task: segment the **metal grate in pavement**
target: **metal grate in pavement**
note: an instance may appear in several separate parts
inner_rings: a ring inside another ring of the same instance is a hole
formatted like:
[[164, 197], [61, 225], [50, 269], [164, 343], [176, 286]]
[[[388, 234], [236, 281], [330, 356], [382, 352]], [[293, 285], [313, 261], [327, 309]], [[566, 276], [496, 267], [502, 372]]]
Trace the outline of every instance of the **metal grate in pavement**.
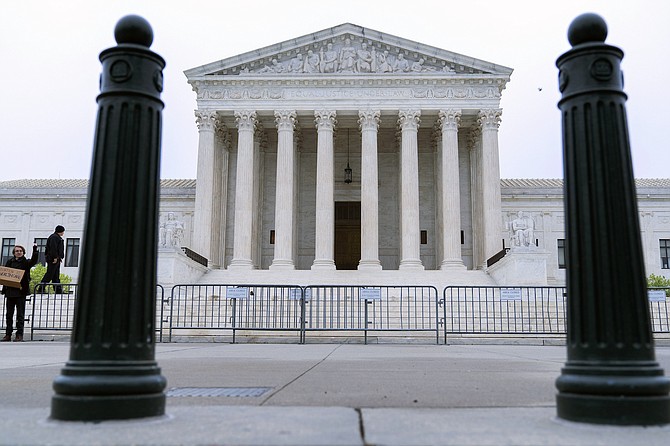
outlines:
[[177, 387], [169, 389], [166, 393], [166, 397], [259, 397], [272, 389], [272, 387]]

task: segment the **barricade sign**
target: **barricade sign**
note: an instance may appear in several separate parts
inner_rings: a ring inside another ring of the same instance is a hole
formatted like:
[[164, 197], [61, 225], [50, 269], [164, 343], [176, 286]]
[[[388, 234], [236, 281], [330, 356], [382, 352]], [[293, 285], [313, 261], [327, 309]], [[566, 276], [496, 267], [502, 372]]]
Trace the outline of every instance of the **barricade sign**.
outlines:
[[664, 302], [666, 299], [666, 291], [664, 290], [648, 290], [648, 298], [650, 302]]
[[379, 288], [371, 288], [361, 287], [359, 291], [359, 298], [363, 300], [381, 300], [381, 289]]
[[[302, 293], [300, 288], [294, 288], [290, 290], [289, 299], [290, 300], [300, 300], [302, 297]], [[309, 302], [311, 298], [312, 292], [313, 291], [309, 288], [308, 288], [304, 290], [304, 296], [305, 302]]]
[[522, 290], [519, 288], [500, 288], [500, 301], [518, 301], [522, 300]]
[[226, 287], [226, 299], [247, 299], [249, 296], [249, 287]]

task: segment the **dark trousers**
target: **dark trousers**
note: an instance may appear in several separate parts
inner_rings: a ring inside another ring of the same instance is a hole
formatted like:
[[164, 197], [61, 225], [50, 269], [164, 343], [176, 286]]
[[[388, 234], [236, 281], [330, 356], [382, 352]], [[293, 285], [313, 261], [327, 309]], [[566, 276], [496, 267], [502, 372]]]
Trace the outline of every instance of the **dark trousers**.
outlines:
[[13, 329], [13, 321], [15, 310], [16, 308], [16, 334], [23, 336], [25, 315], [26, 297], [6, 297], [6, 335], [11, 336]]
[[[60, 284], [60, 262], [55, 263], [47, 263], [47, 270], [45, 274], [41, 280], [41, 283], [49, 283]], [[61, 286], [54, 286], [56, 294], [61, 294], [62, 290]], [[44, 290], [41, 291], [44, 292]]]

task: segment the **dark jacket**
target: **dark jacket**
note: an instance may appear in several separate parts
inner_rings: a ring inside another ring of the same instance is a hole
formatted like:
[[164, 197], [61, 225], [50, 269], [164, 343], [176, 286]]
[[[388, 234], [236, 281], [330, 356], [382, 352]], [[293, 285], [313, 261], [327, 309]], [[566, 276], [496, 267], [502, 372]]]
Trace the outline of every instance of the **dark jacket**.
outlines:
[[57, 233], [52, 233], [49, 237], [46, 244], [45, 255], [46, 262], [49, 264], [53, 263], [53, 259], [58, 259], [60, 263], [64, 257], [64, 242], [61, 236]]
[[20, 283], [21, 287], [20, 289], [3, 285], [2, 293], [9, 297], [24, 297], [30, 294], [29, 286], [30, 282], [30, 271], [33, 266], [35, 266], [38, 261], [39, 256], [37, 247], [33, 246], [32, 254], [30, 259], [28, 259], [24, 256], [17, 260], [13, 255], [5, 264], [5, 266], [11, 268], [24, 270], [25, 272]]

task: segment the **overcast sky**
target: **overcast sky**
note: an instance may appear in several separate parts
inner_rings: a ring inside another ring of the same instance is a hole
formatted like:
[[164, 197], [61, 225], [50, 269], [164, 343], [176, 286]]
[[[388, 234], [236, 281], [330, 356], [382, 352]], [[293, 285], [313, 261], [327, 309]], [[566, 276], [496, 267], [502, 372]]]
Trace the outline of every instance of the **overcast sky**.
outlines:
[[561, 132], [555, 59], [570, 48], [566, 35], [571, 19], [584, 12], [595, 12], [603, 16], [609, 27], [608, 43], [624, 49], [623, 68], [634, 169], [637, 178], [670, 177], [670, 126], [665, 107], [670, 103], [670, 89], [663, 83], [669, 77], [670, 3], [666, 0], [558, 0], [420, 0], [242, 1], [223, 0], [207, 2], [197, 1], [0, 0], [0, 180], [27, 178], [89, 178], [100, 69], [98, 53], [115, 44], [113, 30], [118, 19], [127, 14], [140, 14], [150, 22], [155, 33], [152, 49], [166, 59], [165, 76], [161, 178], [196, 178], [198, 133], [194, 121], [195, 97], [183, 74], [185, 70], [347, 22], [515, 69], [501, 100], [503, 112], [499, 135], [501, 178], [562, 178]]

